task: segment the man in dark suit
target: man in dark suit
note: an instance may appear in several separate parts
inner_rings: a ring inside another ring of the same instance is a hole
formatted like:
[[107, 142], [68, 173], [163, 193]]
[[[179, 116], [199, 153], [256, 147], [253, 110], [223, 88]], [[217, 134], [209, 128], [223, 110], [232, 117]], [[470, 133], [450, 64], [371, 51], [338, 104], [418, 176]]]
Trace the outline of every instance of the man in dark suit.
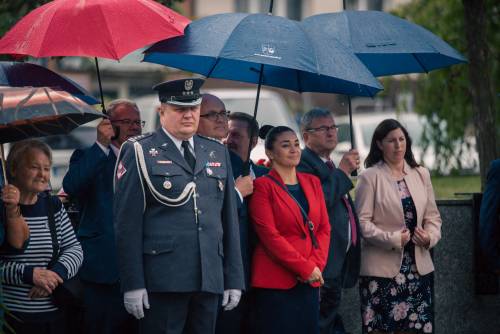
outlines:
[[330, 156], [337, 144], [337, 128], [332, 114], [327, 110], [316, 108], [303, 115], [301, 122], [301, 130], [306, 147], [303, 151], [298, 171], [313, 174], [320, 178], [323, 189], [331, 227], [331, 237], [328, 261], [323, 274], [325, 283], [321, 290], [320, 317], [320, 329], [322, 334], [346, 333], [338, 311], [341, 299], [342, 287], [349, 288], [355, 285], [358, 278], [360, 266], [360, 235], [359, 222], [349, 192], [354, 186], [348, 176], [359, 167], [359, 156], [356, 150], [352, 150], [345, 154], [337, 167], [330, 161]]
[[480, 217], [480, 228], [479, 235], [481, 247], [487, 259], [491, 269], [500, 276], [500, 158], [492, 162], [488, 171], [486, 184], [481, 202]]
[[[253, 193], [253, 179], [251, 175], [242, 176], [243, 161], [236, 152], [229, 151], [231, 163], [235, 180], [235, 191], [237, 195], [240, 241], [243, 264], [245, 275], [245, 290], [248, 292], [251, 260], [251, 254], [249, 242], [249, 224], [247, 214], [247, 204], [244, 199]], [[203, 94], [200, 113], [200, 122], [198, 127], [197, 134], [216, 139], [221, 141], [227, 137], [228, 133], [228, 117], [231, 113], [226, 108], [222, 100], [215, 96], [210, 94]], [[233, 309], [226, 307], [221, 309], [217, 319], [216, 334], [231, 334], [245, 332], [249, 324], [247, 324], [249, 307], [245, 292], [242, 296], [241, 300], [237, 307]], [[262, 174], [261, 169], [257, 172]], [[246, 133], [246, 129], [242, 130]]]
[[[118, 283], [119, 279], [116, 256], [115, 241], [112, 212], [113, 194], [113, 178], [116, 159], [122, 143], [129, 138], [140, 134], [142, 125], [138, 107], [134, 102], [127, 100], [115, 100], [108, 105], [108, 119], [104, 119], [97, 127], [97, 142], [89, 148], [83, 150], [77, 149], [71, 157], [69, 169], [63, 180], [63, 188], [66, 193], [78, 201], [81, 207], [80, 224], [77, 235], [84, 252], [84, 259], [79, 275], [84, 284], [84, 332], [93, 334], [134, 333], [137, 328], [136, 322], [124, 309]], [[115, 138], [115, 129], [117, 134]]]
[[244, 285], [234, 187], [229, 156], [226, 148], [219, 142], [195, 134], [199, 123], [201, 97], [198, 90], [204, 81], [200, 79], [183, 79], [166, 82], [155, 86], [161, 102], [160, 115], [161, 128], [152, 133], [131, 139], [124, 143], [119, 156], [115, 176], [114, 216], [117, 240], [118, 262], [125, 307], [132, 314], [140, 320], [141, 333], [160, 333], [179, 334], [183, 333], [204, 334], [214, 333], [220, 295], [223, 295], [223, 305], [232, 308], [238, 304]]

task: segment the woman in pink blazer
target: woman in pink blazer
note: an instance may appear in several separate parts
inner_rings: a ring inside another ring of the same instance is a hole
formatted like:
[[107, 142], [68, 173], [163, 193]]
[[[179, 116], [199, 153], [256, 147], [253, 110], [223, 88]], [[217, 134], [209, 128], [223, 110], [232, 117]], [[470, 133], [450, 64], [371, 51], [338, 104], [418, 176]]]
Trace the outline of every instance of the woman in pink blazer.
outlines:
[[379, 124], [374, 133], [369, 154], [365, 162], [366, 169], [358, 178], [355, 201], [363, 238], [361, 256], [361, 275], [359, 284], [362, 308], [363, 333], [433, 333], [432, 286], [434, 268], [429, 251], [441, 239], [441, 219], [436, 204], [428, 170], [418, 165], [411, 150], [411, 140], [406, 129], [397, 120], [387, 119]]
[[328, 255], [330, 236], [330, 226], [320, 181], [316, 176], [296, 172], [296, 167], [299, 163], [301, 152], [296, 134], [289, 127], [279, 126], [274, 128], [267, 134], [265, 143], [266, 153], [272, 162], [272, 169], [268, 175], [255, 179], [254, 189], [249, 206], [250, 218], [258, 238], [253, 257], [251, 275], [251, 284], [254, 289], [255, 333], [319, 334], [319, 287], [323, 282], [322, 274]]

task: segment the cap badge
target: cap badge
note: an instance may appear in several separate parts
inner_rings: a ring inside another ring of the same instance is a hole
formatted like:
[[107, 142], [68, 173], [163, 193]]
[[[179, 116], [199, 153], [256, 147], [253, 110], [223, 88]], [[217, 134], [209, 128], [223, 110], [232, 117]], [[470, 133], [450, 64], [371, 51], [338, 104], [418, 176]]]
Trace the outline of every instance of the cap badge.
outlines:
[[184, 85], [184, 87], [186, 91], [190, 91], [193, 87], [193, 80], [189, 79], [190, 80], [185, 80]]

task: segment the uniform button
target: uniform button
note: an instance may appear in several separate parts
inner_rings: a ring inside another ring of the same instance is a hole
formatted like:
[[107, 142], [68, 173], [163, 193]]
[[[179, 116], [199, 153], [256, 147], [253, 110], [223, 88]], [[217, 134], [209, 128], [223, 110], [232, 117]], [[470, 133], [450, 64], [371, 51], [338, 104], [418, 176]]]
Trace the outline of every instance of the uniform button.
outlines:
[[193, 176], [193, 179], [194, 181], [198, 179], [197, 178], [196, 176]]
[[152, 254], [156, 254], [156, 250], [152, 250], [151, 254], [152, 252]]
[[393, 251], [397, 250], [393, 247], [392, 250]]
[[198, 231], [202, 231], [202, 227], [198, 227]]
[[198, 209], [198, 214], [201, 215], [202, 213], [202, 211]]

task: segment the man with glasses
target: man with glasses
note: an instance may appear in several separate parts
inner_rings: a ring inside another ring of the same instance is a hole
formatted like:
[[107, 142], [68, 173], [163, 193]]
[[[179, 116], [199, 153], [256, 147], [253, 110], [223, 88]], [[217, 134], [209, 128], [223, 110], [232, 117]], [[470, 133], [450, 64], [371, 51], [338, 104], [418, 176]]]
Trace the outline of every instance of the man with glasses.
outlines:
[[331, 237], [328, 261], [323, 273], [325, 283], [321, 290], [320, 313], [320, 330], [322, 334], [337, 334], [346, 333], [340, 316], [338, 312], [341, 299], [342, 288], [352, 288], [356, 283], [358, 278], [360, 265], [360, 234], [359, 223], [349, 191], [354, 187], [349, 177], [351, 173], [359, 167], [359, 155], [356, 149], [351, 150], [344, 155], [337, 168], [329, 157], [338, 143], [337, 134], [338, 128], [335, 124], [333, 116], [328, 110], [316, 108], [304, 114], [301, 120], [301, 131], [306, 147], [302, 153], [298, 171], [310, 173], [319, 177], [322, 184], [331, 227]]
[[181, 79], [162, 83], [154, 87], [158, 92], [161, 105], [159, 113], [161, 127], [155, 132], [128, 140], [121, 149], [115, 175], [115, 189], [114, 208], [119, 268], [125, 308], [139, 320], [141, 333], [198, 334], [214, 333], [220, 297], [223, 301], [222, 306], [231, 309], [238, 304], [244, 284], [239, 238], [239, 229], [236, 207], [237, 206], [229, 154], [221, 143], [195, 134], [199, 125], [201, 97], [199, 91], [204, 79]]
[[111, 102], [107, 107], [109, 119], [103, 119], [97, 127], [97, 142], [89, 148], [83, 150], [77, 149], [71, 157], [69, 169], [63, 180], [63, 188], [66, 193], [77, 201], [80, 206], [80, 224], [77, 235], [84, 252], [84, 261], [79, 272], [80, 278], [84, 285], [84, 320], [83, 327], [84, 333], [102, 334], [127, 333], [137, 333], [137, 327], [136, 320], [128, 314], [123, 306], [121, 293], [120, 293], [112, 209], [113, 199], [113, 178], [116, 160], [122, 143], [134, 136], [141, 134], [143, 125], [137, 105], [132, 100], [120, 99]]

